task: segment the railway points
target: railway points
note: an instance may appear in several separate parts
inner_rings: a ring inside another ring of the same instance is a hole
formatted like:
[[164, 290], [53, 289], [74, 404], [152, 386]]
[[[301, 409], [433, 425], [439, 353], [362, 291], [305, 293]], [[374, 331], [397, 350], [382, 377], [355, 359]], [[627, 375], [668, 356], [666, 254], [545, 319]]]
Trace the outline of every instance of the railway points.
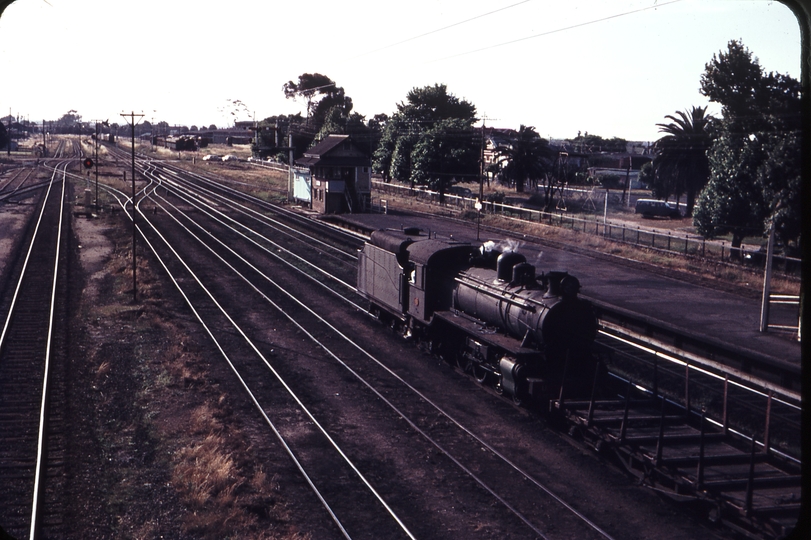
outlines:
[[[628, 470], [646, 470], [657, 460], [671, 468], [672, 474], [652, 477], [645, 471], [638, 480], [644, 484], [655, 479], [651, 486], [669, 483], [681, 485], [686, 499], [694, 500], [694, 486], [701, 483], [707, 491], [716, 493], [708, 501], [717, 500], [719, 494], [730, 494], [728, 506], [718, 510], [719, 522], [727, 519], [737, 504], [743, 513], [764, 512], [770, 500], [781, 497], [792, 497], [792, 483], [797, 480], [796, 475], [786, 474], [784, 468], [775, 473], [771, 461], [763, 459], [760, 439], [751, 446], [757, 451], [749, 453], [748, 448], [736, 448], [736, 457], [728, 459], [731, 469], [747, 469], [753, 463], [754, 478], [750, 483], [756, 488], [749, 490], [746, 479], [734, 478], [715, 467], [720, 458], [712, 457], [704, 460], [704, 472], [700, 481], [697, 471], [703, 467], [695, 460], [694, 454], [705, 452], [709, 455], [729, 453], [729, 449], [711, 444], [726, 444], [725, 440], [719, 441], [719, 426], [714, 425], [695, 430], [695, 422], [684, 422], [685, 416], [700, 417], [701, 410], [687, 408], [687, 412], [677, 403], [662, 398], [660, 407], [652, 397], [650, 389], [634, 381], [634, 392], [626, 392], [628, 407], [621, 399], [557, 400], [553, 405], [565, 414], [574, 425], [583, 429], [579, 439], [595, 448], [600, 446], [600, 440], [593, 438], [594, 426], [601, 426], [604, 441], [625, 439], [625, 459], [631, 466]], [[601, 306], [603, 313], [613, 310], [615, 317], [612, 323], [629, 333], [633, 333], [664, 349], [663, 354], [671, 354], [679, 348], [688, 356], [706, 352], [708, 341], [699, 336], [693, 350], [685, 345], [680, 325], [669, 325], [663, 317], [638, 317], [632, 302], [626, 310], [612, 302], [610, 277], [603, 276], [603, 286], [610, 290], [602, 296], [608, 301], [592, 295], [591, 300]], [[567, 266], [563, 268], [578, 276], [586, 287], [585, 294], [589, 293], [591, 277], [584, 278], [584, 272], [578, 268], [580, 260], [573, 262], [569, 252], [551, 255], [554, 247], [543, 246], [536, 249], [540, 257], [539, 268], [550, 271], [551, 261], [563, 261]], [[440, 219], [427, 220], [425, 229], [443, 236], [453, 236], [460, 240], [472, 240], [476, 234], [449, 227], [446, 231]], [[237, 214], [242, 203], [226, 203], [207, 193], [200, 196], [202, 202], [228, 214]], [[786, 500], [774, 507], [785, 514], [779, 518], [786, 527], [791, 525], [798, 503]], [[783, 384], [776, 381], [773, 394], [769, 391], [768, 398], [773, 407], [778, 409], [782, 406], [778, 392]], [[413, 225], [419, 218], [396, 216], [400, 221], [389, 227], [398, 228], [403, 224]], [[636, 283], [637, 279], [625, 265], [628, 276], [614, 277], [623, 281], [623, 286]], [[669, 426], [663, 438], [657, 433], [665, 422], [680, 421], [683, 427]], [[764, 359], [756, 352], [739, 347], [747, 357], [756, 357], [758, 362]], [[735, 366], [742, 374], [754, 376], [750, 365]], [[166, 198], [177, 203], [179, 192], [174, 187]], [[628, 409], [628, 425], [622, 434], [623, 409]], [[167, 210], [162, 207], [154, 219], [162, 219]], [[361, 217], [373, 219], [380, 216], [344, 216], [344, 219]], [[608, 528], [615, 538], [623, 537], [613, 528]], [[779, 531], [775, 529], [766, 538], [779, 537]], [[765, 359], [783, 367], [778, 358]], [[433, 366], [420, 375], [425, 376], [436, 370]], [[733, 349], [722, 343], [715, 343], [721, 349]], [[681, 447], [675, 442], [680, 436], [685, 442]], [[353, 227], [359, 229], [370, 226], [356, 223]], [[665, 283], [672, 277], [658, 276]], [[608, 328], [610, 320], [603, 318], [604, 326]], [[311, 242], [303, 236], [299, 244]], [[618, 386], [629, 383], [624, 380], [618, 380]], [[146, 199], [143, 204], [151, 204], [154, 199]], [[545, 523], [538, 529], [547, 532]], [[531, 511], [527, 514], [531, 520], [535, 519]], [[719, 362], [731, 370], [732, 365]], [[178, 175], [166, 172], [168, 178]], [[640, 297], [631, 300], [644, 303]], [[338, 399], [329, 397], [330, 404]], [[288, 285], [288, 289], [296, 289], [295, 285]], [[772, 525], [780, 525], [780, 521], [773, 521]], [[586, 257], [581, 253], [574, 253], [579, 257]], [[676, 433], [677, 429], [683, 429], [684, 433]], [[633, 423], [642, 419], [642, 425]], [[749, 532], [744, 526], [742, 534]], [[768, 490], [777, 494], [771, 497]], [[271, 250], [281, 250], [280, 245]], [[548, 455], [544, 461], [549, 466]], [[706, 446], [700, 440], [706, 438]], [[199, 214], [203, 210], [197, 209], [195, 213]], [[280, 238], [287, 233], [279, 233]], [[597, 263], [591, 262], [593, 268]], [[600, 269], [594, 268], [596, 274]], [[662, 450], [659, 457], [659, 446]]]

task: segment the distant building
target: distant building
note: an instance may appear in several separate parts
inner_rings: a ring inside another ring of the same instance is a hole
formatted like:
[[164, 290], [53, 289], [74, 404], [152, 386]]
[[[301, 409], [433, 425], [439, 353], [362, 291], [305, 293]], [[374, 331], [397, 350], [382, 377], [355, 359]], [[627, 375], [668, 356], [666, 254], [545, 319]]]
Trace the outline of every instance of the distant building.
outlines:
[[254, 134], [252, 130], [240, 128], [226, 128], [228, 129], [208, 130], [201, 130], [194, 134], [205, 138], [213, 144], [225, 144], [229, 145], [238, 144], [251, 144]]
[[371, 161], [368, 155], [359, 149], [348, 135], [329, 135], [304, 153], [304, 156], [296, 160], [295, 165], [309, 169], [311, 177], [311, 204], [313, 209], [321, 213], [362, 213], [370, 207], [371, 195]]
[[639, 189], [645, 187], [638, 181], [639, 171], [643, 165], [652, 161], [652, 157], [645, 155], [641, 155], [629, 153], [627, 154], [602, 154], [590, 157], [590, 163], [593, 165], [588, 168], [589, 177], [597, 179], [602, 176], [619, 176], [623, 183], [627, 177], [631, 189]]

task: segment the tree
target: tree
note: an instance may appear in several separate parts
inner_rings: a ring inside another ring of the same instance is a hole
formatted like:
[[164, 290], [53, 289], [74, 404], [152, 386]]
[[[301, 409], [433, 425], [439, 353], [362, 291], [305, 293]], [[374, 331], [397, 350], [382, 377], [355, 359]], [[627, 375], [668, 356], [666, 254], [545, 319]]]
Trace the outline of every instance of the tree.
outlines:
[[444, 196], [449, 187], [455, 182], [467, 177], [478, 177], [479, 140], [476, 132], [464, 119], [451, 118], [438, 121], [421, 135], [411, 151], [411, 159], [412, 171], [411, 176], [412, 184], [426, 185], [431, 189], [438, 191], [440, 204], [444, 203]]
[[4, 148], [10, 141], [9, 137], [8, 137], [6, 128], [0, 121], [0, 148]]
[[78, 115], [76, 110], [70, 110], [61, 117], [61, 118], [57, 120], [54, 129], [56, 133], [71, 133], [76, 134], [80, 133], [82, 119], [81, 115]]
[[[457, 181], [478, 167], [478, 151], [468, 151], [469, 146], [475, 150], [481, 142], [472, 126], [475, 121], [476, 109], [474, 105], [449, 93], [444, 83], [409, 90], [405, 101], [398, 104], [396, 113], [386, 120], [379, 144], [374, 154], [373, 166], [388, 181], [392, 178], [417, 184], [431, 185], [445, 189], [456, 179]], [[430, 144], [437, 145], [438, 150], [429, 149]], [[453, 172], [447, 167], [458, 167]], [[440, 180], [439, 171], [444, 180]]]
[[343, 88], [337, 86], [333, 80], [326, 76], [318, 73], [305, 73], [300, 75], [297, 82], [289, 81], [283, 85], [283, 91], [287, 99], [296, 99], [300, 97], [305, 98], [308, 123], [312, 123], [316, 131], [322, 126], [328, 112], [334, 107], [339, 107], [347, 117], [353, 108], [352, 98], [346, 96]]
[[226, 101], [226, 105], [218, 108], [219, 112], [224, 116], [233, 116], [234, 126], [242, 115], [250, 117], [250, 111], [247, 105], [239, 99], [234, 99], [228, 98]]
[[365, 122], [365, 117], [357, 113], [346, 114], [345, 109], [336, 106], [331, 108], [326, 114], [320, 129], [315, 139], [319, 141], [331, 134], [344, 134], [352, 136], [356, 143], [361, 148], [367, 147], [363, 142], [368, 142], [370, 129]]
[[664, 117], [672, 122], [668, 124], [657, 124], [659, 131], [666, 134], [655, 143], [656, 157], [653, 162], [654, 190], [657, 196], [666, 198], [673, 194], [677, 199], [686, 192], [686, 215], [692, 215], [696, 195], [707, 183], [709, 176], [709, 167], [706, 153], [711, 145], [709, 127], [712, 117], [705, 114], [707, 107], [694, 107], [689, 111], [677, 111], [678, 117], [668, 115]]
[[638, 176], [638, 180], [641, 184], [653, 189], [654, 190], [654, 194], [658, 196], [658, 191], [657, 193], [654, 187], [654, 183], [653, 166], [652, 162], [646, 162], [640, 168]]
[[550, 168], [557, 154], [549, 146], [548, 141], [540, 137], [534, 127], [521, 125], [515, 137], [510, 141], [509, 145], [497, 146], [496, 151], [502, 174], [511, 183], [515, 185], [516, 192], [523, 192], [526, 180], [534, 184], [549, 174]]
[[587, 131], [582, 136], [579, 131], [577, 137], [571, 141], [578, 152], [585, 153], [599, 153], [603, 152], [610, 153], [622, 153], [626, 152], [627, 142], [625, 139], [615, 137], [608, 139], [595, 135], [590, 135]]
[[418, 133], [405, 133], [396, 138], [393, 152], [390, 158], [391, 163], [388, 177], [393, 178], [400, 179], [404, 181], [410, 181], [412, 189], [415, 184], [415, 178], [412, 174], [412, 153], [419, 139]]
[[397, 153], [397, 161], [402, 160], [403, 146], [402, 140], [408, 140], [408, 151], [409, 156], [414, 142], [407, 137], [408, 126], [403, 117], [395, 114], [391, 119], [387, 119], [382, 131], [381, 137], [373, 155], [373, 168], [381, 173], [385, 182], [390, 182], [391, 178], [407, 178], [410, 174], [410, 159], [406, 168], [396, 167], [397, 175], [393, 164]]
[[745, 235], [762, 234], [774, 223], [779, 240], [786, 246], [797, 246], [799, 241], [801, 207], [800, 196], [800, 83], [789, 76], [773, 73], [765, 74], [757, 60], [739, 41], [730, 41], [726, 53], [720, 51], [706, 66], [701, 81], [701, 92], [722, 106], [723, 119], [712, 123], [713, 144], [708, 153], [710, 173], [710, 180], [699, 197], [693, 220], [700, 234], [706, 237], [732, 233], [732, 248], [739, 248]]
[[740, 137], [730, 133], [722, 133], [714, 143], [709, 153], [709, 164], [711, 171], [711, 179], [701, 193], [693, 215], [695, 225], [698, 232], [707, 238], [726, 233], [732, 233], [732, 248], [739, 248], [744, 236], [761, 234], [765, 208], [762, 191], [757, 187], [754, 176], [754, 170], [761, 159], [757, 146], [748, 141], [739, 141]]
[[470, 121], [470, 125], [475, 121], [476, 107], [465, 100], [461, 100], [452, 94], [448, 93], [446, 85], [442, 84], [436, 84], [432, 86], [427, 86], [420, 88], [414, 88], [407, 94], [406, 103], [397, 104], [398, 113], [406, 116], [409, 120], [423, 124], [432, 125], [441, 120], [450, 119], [460, 119]]

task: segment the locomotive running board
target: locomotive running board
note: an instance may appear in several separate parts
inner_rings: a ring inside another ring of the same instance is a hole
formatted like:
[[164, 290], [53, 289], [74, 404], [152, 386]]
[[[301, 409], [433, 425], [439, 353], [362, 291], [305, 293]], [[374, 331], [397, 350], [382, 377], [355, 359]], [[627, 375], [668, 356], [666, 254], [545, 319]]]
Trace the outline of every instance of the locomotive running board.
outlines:
[[525, 347], [517, 346], [518, 341], [514, 338], [505, 334], [501, 333], [501, 331], [489, 326], [483, 325], [480, 321], [460, 312], [442, 310], [444, 311], [436, 311], [432, 320], [432, 326], [437, 318], [438, 319], [461, 330], [467, 334], [491, 346], [501, 349], [518, 358], [525, 358], [531, 356], [536, 356], [540, 354], [536, 349]]

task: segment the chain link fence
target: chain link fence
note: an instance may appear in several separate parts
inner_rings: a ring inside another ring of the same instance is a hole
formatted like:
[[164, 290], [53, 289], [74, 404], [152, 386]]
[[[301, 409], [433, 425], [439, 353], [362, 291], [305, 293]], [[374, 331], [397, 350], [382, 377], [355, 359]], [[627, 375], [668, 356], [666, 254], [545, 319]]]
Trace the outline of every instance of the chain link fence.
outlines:
[[[613, 241], [660, 251], [664, 253], [698, 257], [723, 263], [763, 270], [765, 266], [766, 254], [759, 246], [733, 248], [729, 242], [705, 239], [699, 235], [669, 231], [658, 231], [653, 228], [612, 223], [601, 216], [589, 216], [569, 214], [563, 208], [552, 212], [518, 206], [504, 202], [483, 201], [481, 213], [498, 215], [514, 219], [573, 230], [601, 237]], [[439, 193], [431, 190], [377, 181], [373, 181], [374, 188], [380, 193], [414, 197], [425, 202], [439, 204]], [[773, 261], [773, 270], [792, 277], [800, 277], [802, 259], [775, 255]], [[444, 204], [462, 211], [468, 210], [475, 212], [476, 197], [444, 193]], [[568, 189], [559, 198], [565, 204], [566, 198], [576, 195], [597, 206], [606, 201], [593, 201], [594, 192], [588, 190]], [[388, 201], [383, 196], [374, 198], [372, 207], [379, 212], [388, 207]]]

